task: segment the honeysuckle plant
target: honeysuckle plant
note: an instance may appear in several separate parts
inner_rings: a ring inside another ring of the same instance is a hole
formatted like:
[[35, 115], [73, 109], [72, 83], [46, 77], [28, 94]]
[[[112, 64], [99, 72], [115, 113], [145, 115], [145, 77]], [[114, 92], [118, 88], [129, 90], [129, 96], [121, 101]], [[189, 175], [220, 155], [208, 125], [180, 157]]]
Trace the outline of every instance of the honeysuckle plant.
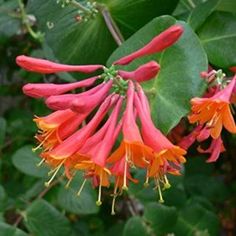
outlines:
[[21, 236], [32, 235], [38, 236], [103, 235], [188, 235], [235, 235], [235, 182], [236, 164], [235, 155], [236, 51], [236, 36], [232, 33], [236, 27], [235, 0], [164, 0], [130, 1], [116, 0], [51, 0], [0, 0], [0, 78], [1, 82], [0, 133], [0, 235], [16, 234]]
[[[34, 58], [22, 55], [16, 58], [16, 63], [26, 70], [39, 73], [75, 72], [86, 73], [91, 73], [100, 69], [104, 71], [100, 75], [77, 82], [65, 84], [27, 84], [23, 87], [23, 91], [26, 95], [36, 98], [44, 98], [47, 106], [54, 111], [46, 117], [38, 117], [34, 119], [39, 129], [35, 137], [39, 141], [39, 145], [32, 150], [42, 149], [40, 154], [41, 160], [39, 166], [44, 162], [52, 169], [49, 173], [50, 179], [44, 184], [48, 187], [63, 167], [69, 183], [78, 170], [83, 171], [85, 180], [82, 185], [83, 187], [87, 179], [91, 179], [93, 185], [99, 189], [98, 193], [97, 206], [102, 204], [102, 187], [109, 187], [113, 175], [115, 179], [112, 210], [115, 215], [114, 199], [125, 190], [128, 190], [128, 182], [133, 179], [130, 170], [136, 167], [146, 169], [146, 176], [145, 185], [151, 176], [154, 180], [160, 197], [160, 202], [163, 202], [161, 184], [165, 189], [170, 187], [166, 174], [180, 174], [181, 164], [185, 162], [185, 157], [186, 151], [172, 144], [153, 124], [147, 98], [139, 83], [155, 78], [160, 69], [160, 65], [154, 61], [147, 62], [133, 71], [128, 71], [116, 69], [116, 65], [125, 65], [140, 57], [160, 52], [174, 44], [181, 36], [184, 30], [179, 24], [170, 27], [154, 38], [142, 48], [114, 62], [110, 68], [100, 65], [81, 65], [77, 66], [60, 64], [41, 59]], [[118, 149], [114, 150], [115, 141], [121, 131], [123, 138]], [[90, 89], [80, 93], [65, 93], [82, 87]], [[98, 108], [93, 118], [87, 122], [86, 118], [97, 108]], [[142, 132], [140, 132], [136, 119], [141, 119], [142, 127]], [[108, 116], [104, 126], [100, 124]], [[96, 81], [99, 84], [92, 88]], [[81, 187], [77, 193], [81, 194]]]

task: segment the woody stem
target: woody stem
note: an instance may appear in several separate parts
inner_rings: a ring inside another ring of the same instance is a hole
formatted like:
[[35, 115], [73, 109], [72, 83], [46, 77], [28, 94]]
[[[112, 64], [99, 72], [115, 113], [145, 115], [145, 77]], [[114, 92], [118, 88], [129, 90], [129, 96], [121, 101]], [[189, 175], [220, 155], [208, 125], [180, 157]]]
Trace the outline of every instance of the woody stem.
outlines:
[[118, 27], [112, 17], [108, 9], [103, 5], [99, 5], [98, 8], [98, 9], [101, 13], [110, 32], [116, 42], [119, 46], [124, 42], [124, 39]]

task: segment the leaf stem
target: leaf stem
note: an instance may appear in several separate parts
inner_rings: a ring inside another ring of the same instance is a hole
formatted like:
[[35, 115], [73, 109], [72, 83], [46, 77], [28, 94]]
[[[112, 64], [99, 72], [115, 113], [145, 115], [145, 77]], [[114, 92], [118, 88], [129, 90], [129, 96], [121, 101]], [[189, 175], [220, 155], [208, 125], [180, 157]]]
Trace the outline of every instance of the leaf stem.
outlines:
[[98, 9], [101, 13], [110, 32], [116, 42], [119, 46], [124, 42], [124, 39], [118, 27], [112, 17], [108, 9], [103, 5], [98, 5]]
[[29, 21], [26, 13], [25, 10], [24, 4], [22, 0], [18, 0], [19, 7], [22, 21], [26, 28], [28, 32], [33, 38], [37, 40], [42, 41], [41, 35], [42, 36], [39, 32], [35, 33], [37, 32], [34, 32], [29, 23]]
[[90, 9], [89, 9], [85, 7], [81, 4], [75, 0], [72, 0], [71, 3], [71, 4], [80, 9], [83, 11], [90, 13]]

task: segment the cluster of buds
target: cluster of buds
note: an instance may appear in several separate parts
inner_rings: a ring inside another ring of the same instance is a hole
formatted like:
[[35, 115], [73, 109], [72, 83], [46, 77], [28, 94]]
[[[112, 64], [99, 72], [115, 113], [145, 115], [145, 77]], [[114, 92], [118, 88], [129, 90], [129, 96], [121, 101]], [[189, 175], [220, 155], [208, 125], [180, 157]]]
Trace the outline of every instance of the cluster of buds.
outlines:
[[[232, 78], [226, 78], [222, 70], [216, 71], [209, 68], [209, 72], [203, 72], [201, 75], [206, 81], [208, 84], [208, 89], [202, 98], [193, 98], [191, 101], [192, 108], [191, 109], [192, 113], [188, 117], [190, 123], [192, 124], [197, 123], [197, 125], [190, 134], [183, 138], [178, 144], [180, 146], [186, 150], [196, 141], [201, 142], [209, 139], [212, 141], [208, 149], [203, 149], [200, 145], [197, 150], [201, 153], [206, 153], [211, 155], [207, 160], [207, 162], [215, 162], [219, 158], [220, 154], [225, 151], [225, 149], [221, 135], [222, 129], [223, 127], [228, 131], [234, 134], [236, 133], [236, 127], [233, 116], [231, 112], [232, 104], [235, 103], [234, 97], [236, 93], [236, 75]], [[232, 66], [231, 70], [236, 74], [236, 69]]]
[[62, 8], [63, 8], [69, 5], [76, 6], [74, 7], [79, 8], [78, 12], [78, 16], [75, 18], [79, 21], [83, 21], [86, 22], [91, 19], [96, 17], [96, 16], [98, 13], [97, 6], [97, 2], [94, 2], [86, 1], [82, 3], [79, 2], [75, 0], [57, 0], [57, 4], [60, 4]]
[[[47, 116], [34, 118], [39, 130], [36, 135], [39, 145], [33, 150], [40, 149], [41, 164], [45, 162], [52, 169], [48, 174], [52, 176], [45, 186], [49, 186], [61, 169], [70, 182], [78, 171], [83, 171], [84, 181], [78, 192], [80, 194], [86, 181], [90, 179], [94, 187], [98, 187], [98, 193], [97, 206], [102, 204], [102, 187], [108, 187], [113, 182], [114, 188], [112, 207], [112, 214], [115, 214], [115, 200], [123, 191], [127, 190], [130, 182], [137, 183], [137, 180], [132, 177], [132, 168], [146, 169], [146, 176], [145, 185], [147, 186], [150, 178], [154, 180], [159, 197], [159, 201], [163, 203], [162, 190], [170, 187], [166, 174], [179, 175], [186, 151], [170, 142], [153, 123], [148, 99], [139, 83], [155, 78], [160, 69], [160, 65], [155, 61], [151, 61], [139, 67], [133, 71], [117, 70], [116, 65], [126, 65], [138, 58], [163, 51], [175, 43], [183, 33], [183, 28], [179, 25], [173, 25], [154, 38], [142, 48], [114, 62], [110, 69], [100, 65], [68, 65], [60, 64], [41, 59], [24, 56], [18, 56], [16, 61], [19, 66], [29, 71], [45, 74], [64, 72], [72, 72], [89, 73], [103, 70], [102, 74], [77, 82], [62, 84], [26, 84], [23, 88], [23, 92], [30, 97], [43, 98], [46, 105], [54, 111]], [[67, 93], [78, 88], [84, 88], [83, 92], [77, 93]], [[122, 138], [120, 144], [115, 150], [115, 144], [120, 134]], [[140, 127], [136, 124], [139, 119]]]

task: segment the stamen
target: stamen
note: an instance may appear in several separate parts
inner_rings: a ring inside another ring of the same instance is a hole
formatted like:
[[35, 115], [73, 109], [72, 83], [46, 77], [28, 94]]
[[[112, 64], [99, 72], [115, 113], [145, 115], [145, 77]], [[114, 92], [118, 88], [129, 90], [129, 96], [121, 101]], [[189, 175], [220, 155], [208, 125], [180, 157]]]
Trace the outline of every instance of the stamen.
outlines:
[[164, 189], [169, 189], [171, 186], [166, 175], [164, 175]]
[[163, 200], [161, 188], [159, 183], [158, 182], [157, 187], [159, 195], [159, 203], [164, 203], [164, 198]]
[[49, 181], [45, 182], [45, 186], [48, 187], [49, 187], [51, 183], [61, 168], [65, 161], [64, 159], [56, 169], [54, 169], [54, 173], [50, 179]]
[[73, 179], [74, 178], [70, 178], [67, 182], [65, 186], [66, 189], [68, 189]]
[[98, 200], [96, 201], [96, 205], [99, 206], [103, 205], [102, 204], [101, 198], [102, 188], [102, 173], [100, 176], [99, 190], [98, 193]]
[[53, 132], [55, 130], [51, 130], [40, 144], [34, 148], [32, 148], [33, 153], [34, 152], [43, 146], [43, 145], [47, 140]]
[[146, 179], [143, 185], [144, 185], [145, 188], [149, 186], [149, 180], [148, 171], [147, 169], [146, 175]]
[[78, 192], [77, 191], [77, 196], [81, 196], [80, 195], [84, 187], [87, 180], [88, 179], [84, 179], [84, 180]]
[[36, 166], [39, 167], [45, 162], [45, 159], [42, 159], [38, 164], [37, 162]]
[[130, 147], [129, 149], [128, 143], [126, 147], [125, 146], [126, 152], [125, 159], [124, 172], [124, 176], [122, 189], [126, 191], [128, 190], [127, 183], [127, 163], [129, 159], [130, 151]]
[[112, 203], [111, 215], [115, 215], [116, 214], [115, 211], [115, 204], [117, 196], [118, 196], [117, 193], [118, 185], [120, 176], [119, 178], [118, 176], [114, 190], [113, 196]]

